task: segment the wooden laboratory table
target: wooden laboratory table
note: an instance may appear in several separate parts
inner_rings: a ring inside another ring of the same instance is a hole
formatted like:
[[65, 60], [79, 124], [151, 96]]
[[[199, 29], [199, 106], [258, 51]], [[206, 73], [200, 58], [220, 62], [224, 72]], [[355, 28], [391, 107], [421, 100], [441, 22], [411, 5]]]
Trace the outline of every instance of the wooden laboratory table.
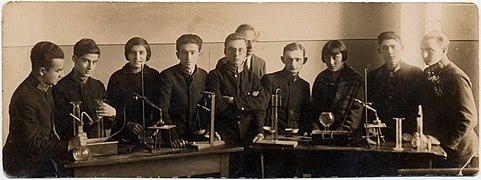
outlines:
[[119, 146], [119, 154], [96, 157], [92, 157], [85, 161], [78, 161], [66, 163], [64, 167], [73, 169], [75, 177], [188, 177], [196, 175], [219, 173], [221, 177], [228, 177], [229, 173], [229, 154], [244, 151], [243, 147], [224, 148], [220, 148], [201, 150], [187, 149], [163, 148], [152, 153], [145, 150], [135, 152], [121, 153]]
[[382, 176], [398, 176], [398, 169], [415, 168], [431, 168], [432, 161], [437, 158], [442, 159], [446, 158], [446, 152], [439, 146], [432, 146], [432, 151], [415, 151], [410, 143], [403, 143], [404, 150], [400, 151], [393, 150], [395, 144], [391, 142], [387, 142], [379, 146], [365, 147], [330, 146], [322, 145], [314, 145], [308, 141], [301, 142], [294, 148], [275, 146], [252, 145], [251, 148], [261, 154], [262, 176], [265, 177], [356, 177]]

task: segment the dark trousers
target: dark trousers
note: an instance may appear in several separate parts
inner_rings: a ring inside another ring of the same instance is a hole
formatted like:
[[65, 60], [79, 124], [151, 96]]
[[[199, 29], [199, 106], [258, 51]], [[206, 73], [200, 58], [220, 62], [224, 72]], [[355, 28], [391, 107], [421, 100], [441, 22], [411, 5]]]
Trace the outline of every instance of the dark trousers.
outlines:
[[246, 149], [242, 152], [236, 153], [230, 155], [230, 163], [229, 174], [230, 178], [237, 178], [241, 177], [254, 178], [260, 178], [261, 176], [260, 154], [257, 152], [252, 151], [249, 147], [245, 148]]

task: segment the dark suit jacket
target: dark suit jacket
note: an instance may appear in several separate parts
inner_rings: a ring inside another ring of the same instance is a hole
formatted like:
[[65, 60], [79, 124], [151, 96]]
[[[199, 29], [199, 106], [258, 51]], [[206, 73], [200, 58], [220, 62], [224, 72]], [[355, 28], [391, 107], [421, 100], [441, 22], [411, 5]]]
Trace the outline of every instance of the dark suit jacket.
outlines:
[[266, 92], [266, 99], [268, 103], [268, 108], [266, 121], [266, 125], [272, 126], [271, 120], [272, 118], [271, 114], [272, 108], [271, 95], [275, 94], [277, 89], [280, 88], [281, 92], [280, 94], [281, 98], [280, 106], [278, 109], [278, 114], [279, 120], [278, 122], [280, 134], [285, 133], [285, 127], [299, 128], [299, 135], [309, 131], [311, 123], [308, 118], [310, 95], [309, 83], [300, 77], [298, 76], [294, 76], [284, 70], [272, 73], [264, 75], [261, 80], [261, 82]]
[[[212, 70], [209, 74], [206, 81], [206, 91], [214, 92], [216, 96], [216, 128], [228, 146], [241, 146], [248, 145], [254, 136], [259, 133], [263, 133], [263, 129], [265, 114], [265, 96], [260, 84], [260, 81], [257, 76], [250, 71], [245, 70], [238, 74], [226, 64], [225, 64], [219, 68]], [[222, 98], [222, 96], [229, 96], [234, 97], [234, 104], [227, 104]], [[255, 91], [260, 91], [256, 97], [251, 93]]]
[[[441, 144], [446, 150], [448, 154], [448, 160], [458, 161], [459, 160], [465, 160], [478, 150], [478, 137], [475, 132], [474, 129], [478, 122], [477, 112], [472, 91], [471, 89], [472, 85], [468, 76], [458, 67], [447, 59], [443, 59], [438, 63], [425, 69], [426, 85], [425, 91], [426, 97], [426, 103], [424, 106], [424, 129], [425, 134], [432, 135], [440, 140]], [[428, 70], [434, 67], [434, 71]], [[430, 71], [434, 73], [429, 74]]]
[[[61, 139], [69, 140], [73, 135], [73, 124], [72, 117], [68, 114], [73, 112], [73, 108], [70, 102], [77, 101], [81, 101], [80, 108], [81, 112], [86, 112], [91, 117], [94, 122], [98, 122], [98, 118], [96, 114], [96, 99], [107, 99], [107, 93], [103, 83], [98, 80], [89, 77], [85, 83], [82, 83], [74, 77], [74, 71], [72, 70], [67, 76], [62, 79], [52, 88], [55, 105], [55, 122], [57, 131]], [[89, 138], [99, 137], [96, 130], [98, 123], [90, 125], [88, 119], [84, 117], [84, 122], [83, 131], [86, 132]], [[104, 126], [108, 128], [112, 122], [106, 119]]]
[[172, 139], [176, 139], [180, 138], [191, 141], [193, 137], [193, 131], [199, 129], [199, 122], [203, 128], [206, 128], [205, 123], [205, 119], [201, 119], [200, 115], [197, 117], [197, 103], [201, 100], [205, 85], [205, 81], [208, 73], [204, 70], [196, 67], [192, 75], [187, 74], [180, 64], [178, 64], [163, 71], [160, 75], [160, 85], [159, 98], [160, 100], [159, 107], [164, 111], [163, 116], [163, 120], [167, 123], [172, 123], [176, 125], [175, 130], [172, 130]]
[[[393, 73], [393, 77], [390, 77], [390, 72], [385, 64], [381, 67], [370, 72], [368, 78], [368, 101], [373, 103], [373, 106], [377, 111], [380, 118], [388, 127], [382, 130], [387, 140], [395, 140], [396, 129], [395, 124], [394, 117], [401, 117], [406, 119], [402, 123], [402, 132], [412, 133], [416, 131], [416, 119], [419, 105], [421, 104], [423, 97], [422, 82], [423, 84], [423, 74], [420, 68], [405, 63], [401, 61], [400, 69]], [[371, 116], [370, 116], [369, 120], [374, 120], [374, 116], [369, 110]]]
[[[266, 65], [265, 60], [259, 57], [252, 53], [251, 64], [250, 68], [251, 67], [250, 71], [257, 75], [259, 79], [262, 78], [263, 74], [264, 76], [266, 72]], [[222, 67], [220, 66], [227, 63], [227, 59], [224, 57], [217, 62], [216, 69]]]
[[53, 108], [54, 104], [52, 96], [51, 87], [44, 91], [36, 87], [41, 83], [31, 74], [27, 79], [23, 81], [15, 91], [12, 97], [9, 108], [10, 119], [9, 132], [6, 143], [3, 149], [3, 163], [5, 172], [9, 175], [18, 176], [49, 176], [54, 175], [54, 170], [51, 161], [53, 159], [64, 160], [70, 157], [67, 150], [68, 146], [68, 141], [59, 139], [55, 134], [53, 130], [54, 126], [54, 119]]
[[333, 112], [335, 120], [329, 129], [338, 130], [345, 130], [353, 133], [357, 129], [362, 117], [363, 106], [358, 103], [354, 102], [354, 97], [361, 100], [364, 99], [364, 82], [361, 75], [346, 64], [344, 64], [344, 68], [340, 70], [340, 74], [338, 78], [338, 87], [335, 93], [335, 96], [331, 106], [327, 106], [328, 92], [328, 87], [330, 83], [329, 76], [330, 71], [326, 69], [317, 76], [313, 86], [311, 105], [311, 117], [314, 123], [314, 128], [323, 127], [318, 120], [319, 116], [322, 112]]

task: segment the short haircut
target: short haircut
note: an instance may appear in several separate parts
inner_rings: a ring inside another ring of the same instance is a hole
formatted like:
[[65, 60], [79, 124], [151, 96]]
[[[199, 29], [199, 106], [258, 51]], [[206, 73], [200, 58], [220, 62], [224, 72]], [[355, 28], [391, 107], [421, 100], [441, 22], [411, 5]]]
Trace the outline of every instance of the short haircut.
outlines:
[[91, 39], [86, 38], [79, 40], [74, 46], [74, 50], [73, 54], [77, 57], [80, 57], [87, 54], [98, 54], [100, 57], [100, 50], [95, 41]]
[[55, 59], [64, 59], [64, 54], [60, 47], [55, 44], [51, 42], [46, 41], [42, 41], [40, 42], [39, 42], [32, 48], [30, 56], [32, 67], [32, 71], [34, 71], [38, 70], [43, 67], [47, 69], [48, 70], [51, 66], [52, 68], [52, 60]]
[[423, 38], [423, 41], [427, 39], [434, 39], [436, 40], [441, 44], [443, 48], [448, 48], [449, 44], [449, 40], [450, 41], [447, 35], [439, 31], [430, 31], [430, 32], [426, 34]]
[[305, 48], [300, 44], [296, 42], [292, 42], [294, 43], [291, 43], [285, 46], [283, 50], [283, 56], [286, 51], [302, 50], [303, 51], [303, 55], [305, 58], [305, 52], [306, 54]]
[[380, 33], [377, 39], [378, 41], [378, 45], [380, 46], [384, 40], [393, 39], [400, 43], [401, 45], [402, 43], [402, 39], [396, 32], [392, 31], [387, 31]]
[[145, 39], [138, 37], [134, 37], [129, 40], [128, 41], [125, 45], [124, 52], [125, 57], [128, 61], [128, 55], [130, 52], [133, 46], [137, 45], [141, 45], [144, 46], [147, 52], [147, 56], [146, 59], [147, 61], [150, 60], [151, 56], [151, 49], [148, 43]]
[[344, 61], [347, 59], [348, 51], [347, 53], [347, 48], [345, 45], [345, 44], [338, 40], [330, 40], [332, 41], [328, 41], [324, 46], [322, 50], [322, 55], [321, 53], [322, 60], [325, 64], [326, 61], [324, 57], [324, 56], [333, 55], [340, 53], [342, 54], [342, 61]]
[[238, 27], [235, 32], [237, 33], [241, 33], [246, 30], [250, 30], [254, 32], [254, 34], [258, 34], [257, 33], [254, 27], [248, 24], [242, 24], [239, 26]]
[[224, 44], [224, 48], [228, 46], [226, 45], [231, 41], [239, 40], [243, 40], [247, 45], [247, 41], [243, 35], [239, 33], [232, 33], [228, 35], [225, 40]]
[[179, 51], [181, 45], [188, 44], [194, 44], [198, 45], [199, 51], [201, 51], [202, 47], [203, 41], [198, 35], [192, 34], [185, 34], [181, 36], [176, 40], [176, 50]]

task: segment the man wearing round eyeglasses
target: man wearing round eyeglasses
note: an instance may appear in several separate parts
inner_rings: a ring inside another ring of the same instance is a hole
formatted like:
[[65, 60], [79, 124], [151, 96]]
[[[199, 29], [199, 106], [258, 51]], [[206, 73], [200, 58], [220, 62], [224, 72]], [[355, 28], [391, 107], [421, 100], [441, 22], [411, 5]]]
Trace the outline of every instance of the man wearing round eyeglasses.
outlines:
[[247, 45], [245, 37], [239, 33], [233, 33], [226, 37], [224, 45], [224, 52], [227, 63], [223, 64], [209, 73], [206, 82], [206, 91], [214, 92], [217, 98], [215, 103], [216, 109], [216, 118], [217, 122], [216, 126], [221, 136], [225, 141], [226, 146], [242, 146], [246, 148], [246, 152], [231, 156], [231, 177], [256, 177], [254, 170], [249, 169], [254, 164], [260, 161], [255, 161], [255, 154], [251, 153], [248, 148], [251, 143], [264, 138], [262, 126], [263, 127], [265, 115], [265, 95], [261, 90], [260, 79], [253, 72], [244, 69], [245, 58], [247, 54]]
[[[255, 43], [257, 42], [256, 38], [257, 34], [255, 28], [252, 26], [248, 24], [242, 24], [237, 28], [235, 32], [238, 33], [242, 34], [246, 40], [246, 54], [244, 68], [249, 70], [255, 74], [260, 78], [266, 73], [266, 65], [265, 61], [261, 58], [255, 55], [254, 52]], [[227, 63], [227, 58], [221, 58], [218, 62], [216, 66], [216, 69]]]

